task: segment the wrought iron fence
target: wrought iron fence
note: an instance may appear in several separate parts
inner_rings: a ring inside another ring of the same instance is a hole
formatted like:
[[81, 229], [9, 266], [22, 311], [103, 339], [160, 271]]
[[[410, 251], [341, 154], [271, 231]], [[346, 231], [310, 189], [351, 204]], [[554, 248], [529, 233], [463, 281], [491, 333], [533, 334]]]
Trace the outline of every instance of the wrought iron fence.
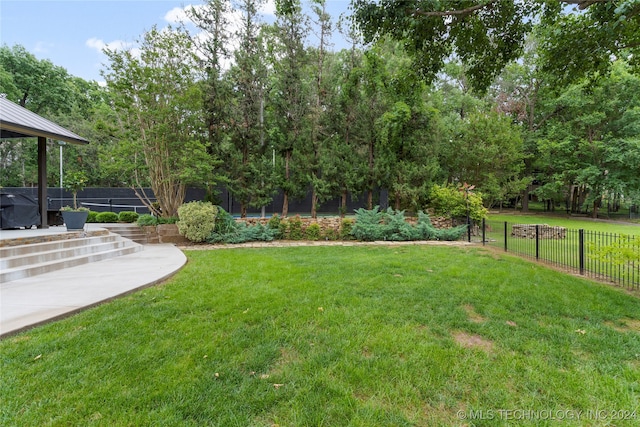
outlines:
[[609, 281], [631, 288], [640, 289], [640, 236], [591, 231], [582, 229], [574, 229], [536, 224], [521, 224], [493, 221], [483, 221], [481, 228], [483, 245], [490, 245], [500, 247], [509, 252], [543, 261], [560, 267], [572, 269], [586, 276]]

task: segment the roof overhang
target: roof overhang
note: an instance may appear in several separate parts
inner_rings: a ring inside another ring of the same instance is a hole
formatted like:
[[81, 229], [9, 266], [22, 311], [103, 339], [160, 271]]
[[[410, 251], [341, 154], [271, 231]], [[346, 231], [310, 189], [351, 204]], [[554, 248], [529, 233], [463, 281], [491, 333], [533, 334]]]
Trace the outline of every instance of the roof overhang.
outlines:
[[27, 109], [4, 98], [0, 97], [0, 138], [9, 138], [42, 137], [57, 140], [73, 144], [89, 144], [88, 140], [34, 113]]

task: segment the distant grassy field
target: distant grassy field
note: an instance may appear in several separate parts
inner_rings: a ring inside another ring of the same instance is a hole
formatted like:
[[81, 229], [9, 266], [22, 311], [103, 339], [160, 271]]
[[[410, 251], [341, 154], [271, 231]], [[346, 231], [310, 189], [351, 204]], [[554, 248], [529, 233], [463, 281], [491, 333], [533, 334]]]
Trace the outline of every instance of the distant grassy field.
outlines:
[[576, 217], [566, 217], [555, 215], [536, 214], [528, 215], [505, 213], [491, 213], [488, 218], [493, 221], [506, 221], [512, 223], [535, 224], [547, 224], [553, 226], [561, 226], [569, 228], [581, 229], [620, 234], [629, 234], [640, 235], [640, 224], [635, 224], [613, 221], [593, 220], [588, 218]]
[[562, 418], [562, 426], [637, 425], [640, 421], [640, 299], [621, 290], [565, 275], [514, 257], [474, 248], [422, 246], [373, 246], [313, 247], [188, 251], [188, 265], [167, 284], [150, 288], [0, 342], [0, 424], [4, 426], [136, 426], [140, 425], [233, 426], [553, 426]]

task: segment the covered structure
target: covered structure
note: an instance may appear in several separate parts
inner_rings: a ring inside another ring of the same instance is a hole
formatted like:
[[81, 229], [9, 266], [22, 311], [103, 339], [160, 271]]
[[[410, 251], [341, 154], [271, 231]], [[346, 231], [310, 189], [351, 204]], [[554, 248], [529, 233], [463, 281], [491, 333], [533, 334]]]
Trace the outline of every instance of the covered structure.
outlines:
[[41, 220], [40, 228], [47, 228], [47, 187], [46, 146], [47, 138], [74, 144], [88, 144], [89, 141], [62, 127], [0, 96], [0, 138], [37, 138], [38, 144], [38, 201]]

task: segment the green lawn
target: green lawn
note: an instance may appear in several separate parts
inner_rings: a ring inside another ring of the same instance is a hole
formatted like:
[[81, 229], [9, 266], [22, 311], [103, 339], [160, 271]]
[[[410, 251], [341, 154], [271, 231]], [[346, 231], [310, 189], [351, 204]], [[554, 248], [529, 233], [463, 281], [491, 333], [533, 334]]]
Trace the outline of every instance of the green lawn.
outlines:
[[640, 299], [621, 290], [562, 274], [514, 257], [498, 255], [480, 248], [375, 245], [348, 247], [311, 247], [188, 251], [188, 265], [166, 284], [144, 290], [60, 321], [0, 341], [0, 424], [4, 426], [160, 426], [164, 425], [277, 426], [437, 426], [556, 425], [561, 417], [565, 426], [636, 425], [640, 422]]
[[524, 215], [517, 213], [493, 213], [489, 215], [489, 220], [494, 221], [506, 221], [510, 223], [531, 224], [547, 224], [553, 226], [561, 226], [569, 228], [590, 230], [595, 231], [619, 234], [631, 234], [640, 235], [640, 225], [622, 221], [621, 222], [600, 220], [596, 221], [585, 217], [570, 217], [562, 215], [544, 214], [538, 214]]

